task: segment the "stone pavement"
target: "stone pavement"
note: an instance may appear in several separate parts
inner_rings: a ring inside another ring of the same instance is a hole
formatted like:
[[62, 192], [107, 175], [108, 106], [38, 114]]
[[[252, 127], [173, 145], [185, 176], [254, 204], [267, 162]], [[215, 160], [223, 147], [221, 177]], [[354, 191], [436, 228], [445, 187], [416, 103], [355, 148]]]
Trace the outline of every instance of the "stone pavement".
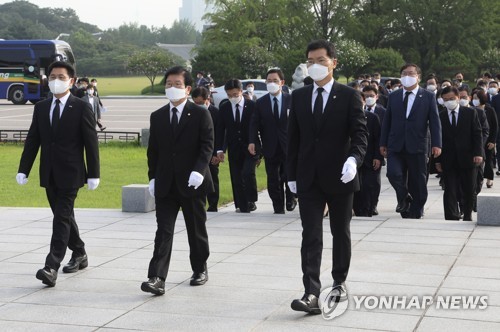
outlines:
[[[302, 296], [300, 261], [301, 226], [297, 211], [283, 215], [274, 215], [266, 192], [260, 194], [257, 211], [250, 214], [235, 214], [233, 206], [227, 206], [218, 213], [209, 213], [208, 227], [211, 255], [208, 262], [210, 279], [205, 286], [189, 287], [190, 270], [186, 231], [180, 214], [176, 229], [172, 262], [164, 296], [157, 297], [141, 292], [140, 285], [146, 278], [148, 264], [152, 254], [155, 225], [154, 213], [140, 214], [108, 209], [77, 209], [76, 216], [89, 257], [89, 267], [74, 274], [60, 273], [55, 288], [46, 288], [35, 277], [36, 271], [43, 266], [51, 233], [51, 211], [47, 208], [0, 208], [0, 331], [298, 331], [476, 331], [500, 331], [500, 228], [479, 226], [472, 222], [443, 220], [442, 193], [433, 175], [429, 182], [429, 197], [424, 220], [402, 220], [394, 211], [396, 203], [394, 193], [384, 176], [378, 218], [353, 218], [351, 227], [353, 244], [352, 262], [347, 284], [350, 296], [348, 309], [344, 314], [331, 320], [290, 310], [291, 301]], [[423, 309], [370, 309], [369, 305], [356, 308], [353, 296], [414, 296], [465, 295], [488, 296], [488, 306], [485, 310], [439, 309], [433, 304]], [[326, 238], [322, 269], [323, 286], [331, 286], [331, 249], [329, 228], [325, 227]], [[499, 192], [500, 183], [498, 179], [495, 187], [484, 191]]]

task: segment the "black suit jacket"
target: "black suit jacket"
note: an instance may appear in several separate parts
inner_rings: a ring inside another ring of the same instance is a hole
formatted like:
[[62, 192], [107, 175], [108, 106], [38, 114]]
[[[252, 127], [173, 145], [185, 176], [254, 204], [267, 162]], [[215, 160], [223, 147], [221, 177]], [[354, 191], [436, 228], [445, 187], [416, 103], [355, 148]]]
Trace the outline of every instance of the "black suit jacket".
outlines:
[[[255, 109], [255, 102], [245, 99], [242, 113], [240, 113], [240, 125], [237, 126], [233, 115], [232, 104], [228, 102], [221, 104], [220, 106], [217, 123], [216, 144], [216, 151], [225, 151], [225, 145], [227, 145], [229, 158], [240, 156], [244, 154], [250, 155], [248, 151], [250, 123]], [[258, 152], [260, 148], [260, 141], [256, 146]]]
[[297, 181], [297, 190], [299, 194], [308, 191], [315, 181], [327, 193], [349, 193], [359, 190], [359, 180], [357, 174], [354, 180], [345, 184], [340, 180], [344, 163], [350, 155], [355, 158], [358, 166], [362, 164], [366, 152], [367, 142], [367, 135], [366, 118], [363, 110], [361, 96], [359, 92], [347, 86], [334, 82], [323, 113], [320, 127], [316, 128], [312, 110], [312, 97], [314, 85], [305, 86], [292, 92], [292, 104], [290, 113], [287, 137], [288, 148], [287, 161], [287, 169], [288, 181]]
[[[210, 103], [208, 110], [210, 113], [213, 124], [214, 132], [214, 145], [216, 141], [215, 135], [217, 131], [217, 125], [218, 115], [219, 109], [213, 105], [211, 104]], [[217, 151], [214, 147], [213, 156], [215, 156], [217, 155]]]
[[381, 127], [379, 118], [376, 114], [371, 112], [365, 111], [366, 119], [367, 117], [368, 140], [367, 148], [363, 163], [365, 167], [373, 168], [373, 160], [377, 159], [381, 161], [381, 166], [384, 161], [384, 157], [380, 153], [379, 143]]
[[492, 98], [491, 103], [490, 105], [493, 107], [496, 113], [497, 117], [497, 119], [500, 119], [500, 93], [499, 93]]
[[475, 167], [472, 157], [484, 155], [481, 126], [477, 114], [475, 110], [467, 107], [460, 107], [457, 122], [457, 127], [454, 131], [450, 122], [447, 111], [443, 111], [439, 115], [442, 125], [442, 154], [436, 159], [436, 163], [441, 163], [442, 169], [445, 170], [453, 168], [470, 168]]
[[53, 135], [50, 119], [50, 110], [53, 99], [47, 99], [37, 103], [34, 108], [33, 119], [27, 136], [18, 171], [28, 176], [39, 149], [41, 146], [40, 169], [40, 186], [49, 188], [51, 172], [57, 188], [81, 188], [86, 182], [87, 178], [100, 178], [98, 139], [95, 128], [96, 122], [90, 104], [76, 97], [70, 95], [60, 118], [56, 133]]
[[[187, 100], [174, 135], [170, 121], [170, 103], [152, 113], [150, 119], [150, 135], [147, 153], [148, 161], [148, 179], [155, 179], [155, 197], [165, 197], [170, 191], [172, 185], [176, 185], [180, 194], [186, 198], [213, 192], [213, 185], [209, 165], [213, 152], [214, 133], [212, 120], [207, 110]], [[188, 187], [189, 178], [192, 171], [196, 171], [205, 177], [201, 186], [196, 190], [192, 187]]]
[[288, 122], [288, 116], [291, 106], [291, 95], [283, 92], [282, 96], [280, 112], [280, 118], [279, 122], [276, 121], [274, 116], [273, 109], [274, 105], [271, 101], [270, 94], [267, 94], [257, 100], [255, 112], [254, 112], [250, 126], [250, 134], [249, 143], [257, 144], [255, 143], [259, 141], [259, 132], [262, 143], [262, 153], [265, 158], [273, 158], [276, 154], [277, 147], [280, 146], [283, 153], [286, 153], [287, 130]]

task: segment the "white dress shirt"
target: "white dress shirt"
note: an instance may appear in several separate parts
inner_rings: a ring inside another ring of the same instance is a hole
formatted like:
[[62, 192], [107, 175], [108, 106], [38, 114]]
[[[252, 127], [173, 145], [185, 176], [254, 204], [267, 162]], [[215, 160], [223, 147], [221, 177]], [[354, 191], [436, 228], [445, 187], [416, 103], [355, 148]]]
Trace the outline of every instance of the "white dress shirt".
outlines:
[[452, 124], [452, 111], [456, 111], [455, 112], [456, 125], [458, 126], [458, 117], [460, 105], [458, 105], [455, 109], [451, 110], [447, 109], [448, 113], [448, 117], [449, 117], [450, 124]]
[[177, 106], [174, 106], [170, 101], [170, 121], [172, 121], [173, 111], [171, 110], [175, 107], [177, 110], [177, 116], [178, 122], [179, 124], [183, 111], [183, 110], [186, 104], [187, 100], [187, 98], [184, 102]]
[[60, 103], [60, 109], [59, 118], [61, 118], [62, 114], [68, 99], [70, 95], [70, 93], [71, 92], [67, 91], [66, 95], [60, 98], [55, 98], [57, 97], [53, 96], [51, 107], [49, 114], [49, 118], [51, 125], [52, 123], [52, 116], [54, 109], [56, 105], [56, 99], [59, 99]]
[[[323, 113], [326, 106], [328, 99], [330, 93], [334, 83], [334, 79], [332, 77], [331, 81], [330, 81], [323, 86], [324, 90], [322, 93], [323, 101]], [[314, 113], [314, 107], [315, 101], [317, 97], [317, 90], [319, 87], [316, 83], [315, 81], [313, 91], [311, 108]]]
[[[418, 83], [417, 86], [412, 90], [410, 91], [412, 92], [408, 97], [408, 102], [406, 112], [406, 118], [408, 118], [412, 108], [414, 102], [419, 88]], [[403, 102], [406, 94], [406, 92], [409, 90], [403, 89]]]
[[274, 116], [274, 98], [278, 99], [277, 100], [278, 106], [278, 111], [281, 119], [281, 113], [282, 97], [282, 93], [280, 92], [277, 96], [273, 96], [273, 95], [269, 93], [270, 98], [272, 107], [271, 108]]

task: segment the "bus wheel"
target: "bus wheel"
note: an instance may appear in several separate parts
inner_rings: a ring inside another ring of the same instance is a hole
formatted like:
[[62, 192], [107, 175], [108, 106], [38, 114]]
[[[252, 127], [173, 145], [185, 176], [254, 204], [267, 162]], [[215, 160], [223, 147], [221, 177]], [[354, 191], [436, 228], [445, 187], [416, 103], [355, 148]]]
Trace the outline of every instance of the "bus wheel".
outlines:
[[24, 99], [24, 91], [23, 87], [19, 86], [15, 86], [17, 87], [13, 87], [10, 91], [10, 95], [9, 98], [14, 104], [18, 105], [22, 105], [27, 103], [27, 100]]

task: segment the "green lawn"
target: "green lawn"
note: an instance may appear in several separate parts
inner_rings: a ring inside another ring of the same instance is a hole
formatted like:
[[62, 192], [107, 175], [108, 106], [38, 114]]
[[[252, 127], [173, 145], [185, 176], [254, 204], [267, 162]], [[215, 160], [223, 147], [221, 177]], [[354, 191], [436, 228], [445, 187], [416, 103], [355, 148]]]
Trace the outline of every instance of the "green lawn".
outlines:
[[[121, 209], [121, 187], [130, 184], [148, 184], [147, 171], [146, 149], [132, 144], [112, 143], [100, 145], [101, 173], [101, 181], [97, 191], [88, 191], [86, 186], [81, 189], [74, 207], [87, 208], [116, 208]], [[19, 186], [15, 180], [23, 147], [21, 144], [0, 144], [0, 154], [2, 158], [0, 165], [0, 206], [23, 207], [48, 207], [44, 189], [39, 186], [38, 157], [34, 165], [27, 185]], [[232, 201], [232, 196], [228, 165], [227, 161], [220, 166], [220, 206]], [[264, 163], [257, 170], [257, 181], [259, 190], [266, 188], [266, 177]]]
[[[96, 77], [98, 85], [99, 96], [119, 95], [128, 95], [132, 96], [141, 95], [141, 91], [146, 87], [150, 87], [150, 81], [144, 76], [136, 76], [132, 77]], [[155, 79], [155, 84], [157, 84], [161, 81], [162, 77], [161, 75]]]

